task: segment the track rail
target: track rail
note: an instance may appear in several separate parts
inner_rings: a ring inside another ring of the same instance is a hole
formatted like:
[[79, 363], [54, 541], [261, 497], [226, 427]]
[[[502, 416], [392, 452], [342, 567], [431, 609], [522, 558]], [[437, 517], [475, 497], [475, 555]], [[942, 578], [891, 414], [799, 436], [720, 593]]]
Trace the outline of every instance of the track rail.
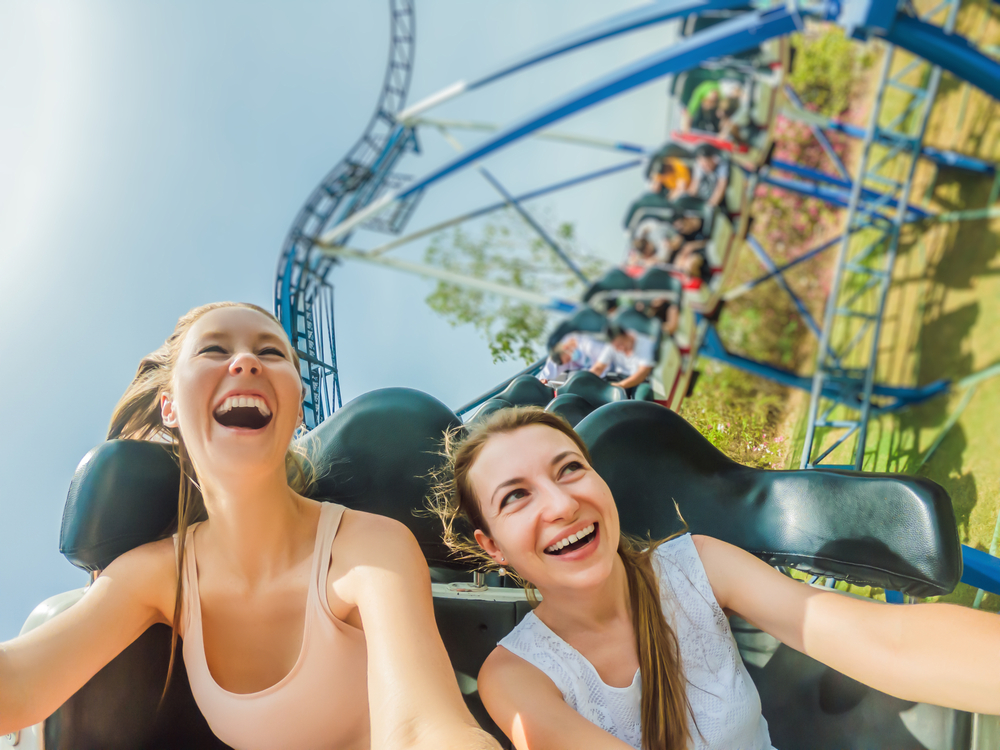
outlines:
[[388, 62], [382, 89], [374, 113], [363, 134], [343, 159], [329, 172], [312, 192], [296, 216], [283, 244], [278, 264], [275, 286], [275, 312], [301, 359], [301, 375], [307, 390], [304, 407], [306, 427], [315, 427], [340, 404], [339, 378], [333, 336], [333, 289], [327, 278], [337, 259], [318, 251], [314, 242], [326, 229], [370, 203], [391, 178], [393, 166], [404, 153], [415, 145], [412, 131], [397, 124], [397, 114], [404, 108], [411, 81], [415, 46], [415, 20], [413, 0], [390, 0], [390, 42]]

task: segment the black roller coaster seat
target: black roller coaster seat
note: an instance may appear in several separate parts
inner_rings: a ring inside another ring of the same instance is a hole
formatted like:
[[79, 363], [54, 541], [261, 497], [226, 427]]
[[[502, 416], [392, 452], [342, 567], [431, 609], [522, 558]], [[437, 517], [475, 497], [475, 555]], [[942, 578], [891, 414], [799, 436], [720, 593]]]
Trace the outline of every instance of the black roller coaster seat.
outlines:
[[483, 402], [473, 413], [467, 421], [467, 424], [469, 424], [481, 421], [493, 413], [502, 409], [510, 408], [514, 405], [502, 398], [494, 397]]
[[581, 396], [574, 393], [560, 393], [546, 406], [545, 411], [556, 414], [566, 420], [573, 428], [596, 408], [591, 402]]
[[582, 421], [576, 428], [591, 450], [596, 471], [607, 481], [618, 503], [623, 530], [660, 539], [681, 529], [681, 522], [672, 509], [675, 500], [692, 532], [717, 537], [754, 553], [771, 564], [831, 575], [854, 583], [892, 589], [923, 597], [949, 593], [958, 583], [962, 570], [961, 550], [951, 501], [942, 487], [924, 478], [834, 470], [774, 471], [748, 468], [729, 459], [680, 416], [655, 404], [631, 401], [602, 407]]
[[648, 192], [632, 203], [627, 210], [623, 222], [623, 226], [630, 231], [634, 230], [639, 223], [647, 219], [653, 219], [665, 222], [670, 222], [676, 217], [677, 213], [675, 202], [671, 200], [663, 193]]
[[678, 300], [682, 290], [683, 284], [681, 280], [664, 269], [660, 268], [652, 267], [636, 280], [636, 288], [643, 291], [658, 291], [671, 292], [678, 295]]
[[645, 176], [648, 180], [656, 170], [658, 171], [663, 161], [668, 158], [673, 158], [680, 159], [687, 162], [692, 162], [695, 156], [694, 152], [689, 146], [672, 140], [667, 140], [663, 146], [651, 155], [646, 166]]
[[572, 394], [580, 397], [590, 404], [592, 410], [607, 404], [625, 400], [627, 398], [623, 389], [611, 384], [590, 372], [585, 370], [581, 370], [573, 373], [557, 391], [558, 397]]
[[581, 307], [578, 311], [560, 323], [549, 337], [547, 343], [547, 348], [550, 350], [569, 334], [578, 332], [603, 335], [609, 322], [606, 316], [590, 307]]
[[588, 302], [597, 294], [603, 292], [626, 292], [636, 288], [635, 280], [619, 268], [613, 268], [590, 285], [583, 296], [583, 301]]
[[662, 333], [662, 322], [655, 318], [651, 318], [631, 307], [627, 307], [615, 313], [610, 320], [611, 324], [629, 331], [637, 332], [653, 338], [658, 348]]
[[553, 389], [541, 383], [538, 379], [531, 375], [521, 375], [513, 380], [496, 398], [503, 400], [514, 406], [527, 406], [532, 405], [544, 408], [555, 395]]

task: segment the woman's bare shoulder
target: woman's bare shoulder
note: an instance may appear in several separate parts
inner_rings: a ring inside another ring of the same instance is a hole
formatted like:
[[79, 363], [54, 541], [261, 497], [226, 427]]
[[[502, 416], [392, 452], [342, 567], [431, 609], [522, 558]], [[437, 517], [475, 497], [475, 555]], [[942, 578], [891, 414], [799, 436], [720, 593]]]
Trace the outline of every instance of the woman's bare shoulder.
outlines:
[[119, 585], [132, 592], [136, 599], [160, 612], [167, 623], [172, 619], [177, 580], [175, 547], [172, 537], [141, 545], [122, 554], [112, 562], [99, 574], [103, 578], [111, 578]]

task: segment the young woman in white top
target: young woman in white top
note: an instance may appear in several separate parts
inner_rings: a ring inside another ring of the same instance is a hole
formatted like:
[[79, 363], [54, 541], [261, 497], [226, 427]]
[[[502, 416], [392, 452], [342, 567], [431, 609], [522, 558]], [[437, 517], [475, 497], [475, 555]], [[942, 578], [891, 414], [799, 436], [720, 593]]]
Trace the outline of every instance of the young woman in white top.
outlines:
[[[1000, 616], [951, 605], [892, 606], [823, 592], [786, 577], [746, 551], [710, 537], [685, 535], [651, 545], [621, 535], [615, 502], [604, 480], [593, 470], [586, 447], [572, 429], [558, 417], [530, 407], [497, 411], [463, 438], [446, 441], [451, 468], [437, 488], [433, 506], [444, 522], [446, 540], [456, 550], [483, 556], [491, 565], [511, 569], [541, 593], [542, 601], [487, 658], [478, 677], [480, 695], [490, 714], [519, 750], [602, 750], [699, 748], [761, 750], [772, 748], [756, 691], [739, 656], [725, 614], [736, 613], [788, 645], [868, 685], [901, 698], [985, 713], [1000, 713]], [[459, 531], [460, 518], [474, 529], [474, 543]]]
[[289, 450], [293, 434], [302, 421], [303, 390], [297, 357], [275, 317], [250, 304], [219, 303], [196, 308], [180, 319], [164, 346], [144, 359], [113, 415], [108, 438], [156, 439], [173, 445], [182, 470], [178, 535], [125, 552], [104, 570], [77, 604], [27, 634], [0, 645], [0, 736], [34, 724], [48, 716], [154, 623], [169, 623], [184, 640], [184, 655], [194, 695], [215, 733], [234, 748], [365, 750], [369, 748], [498, 749], [496, 741], [478, 727], [465, 705], [434, 621], [428, 568], [413, 536], [402, 524], [384, 517], [319, 503], [300, 494], [306, 482], [288, 483], [289, 472], [301, 479], [303, 463]]

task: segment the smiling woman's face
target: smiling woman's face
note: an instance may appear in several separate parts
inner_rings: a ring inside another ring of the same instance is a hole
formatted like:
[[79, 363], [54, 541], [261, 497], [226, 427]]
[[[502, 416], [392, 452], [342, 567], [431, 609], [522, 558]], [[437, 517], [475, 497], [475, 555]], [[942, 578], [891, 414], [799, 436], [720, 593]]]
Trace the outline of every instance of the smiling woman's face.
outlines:
[[292, 360], [290, 346], [280, 326], [260, 312], [244, 307], [227, 307], [209, 311], [197, 320], [186, 333], [174, 368], [171, 393], [163, 396], [160, 404], [164, 425], [178, 428], [197, 471], [200, 475], [235, 469], [255, 474], [284, 468], [284, 458], [292, 436], [302, 417], [302, 388], [299, 374]]
[[489, 530], [476, 530], [476, 539], [496, 562], [513, 567], [521, 577], [533, 583], [545, 595], [546, 589], [586, 588], [600, 585], [610, 576], [620, 536], [618, 513], [609, 489], [568, 436], [548, 426], [533, 424], [509, 432], [493, 435], [483, 446], [469, 472], [469, 480]]

